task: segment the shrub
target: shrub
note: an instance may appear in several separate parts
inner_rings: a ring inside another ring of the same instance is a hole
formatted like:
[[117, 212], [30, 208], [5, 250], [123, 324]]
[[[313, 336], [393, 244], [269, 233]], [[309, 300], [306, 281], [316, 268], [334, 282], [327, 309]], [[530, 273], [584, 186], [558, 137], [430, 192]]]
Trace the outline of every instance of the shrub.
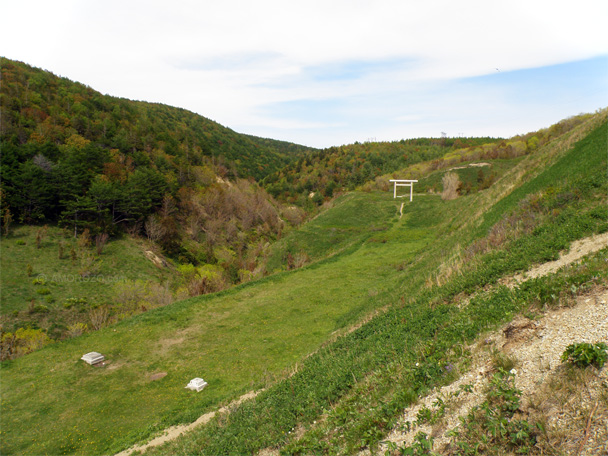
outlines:
[[85, 252], [81, 258], [80, 265], [78, 272], [81, 277], [89, 277], [94, 276], [98, 274], [101, 268], [101, 261], [96, 258], [91, 252]]
[[63, 306], [64, 308], [69, 309], [75, 305], [83, 305], [87, 303], [87, 298], [69, 298], [64, 301]]
[[76, 337], [81, 335], [88, 329], [87, 324], [80, 322], [78, 322], [68, 326], [67, 331], [68, 336], [71, 337]]
[[2, 218], [2, 232], [4, 236], [8, 236], [10, 233], [10, 227], [13, 220], [13, 218], [9, 208], [6, 208], [6, 209]]
[[215, 265], [207, 264], [200, 267], [196, 268], [196, 274], [188, 281], [187, 286], [190, 296], [194, 296], [211, 293], [223, 290], [229, 286], [229, 282], [222, 267]]
[[38, 229], [36, 235], [35, 242], [36, 244], [36, 248], [39, 249], [41, 248], [41, 244], [45, 237], [46, 237], [48, 227], [49, 226], [45, 225], [44, 226]]
[[49, 313], [50, 311], [48, 307], [44, 305], [38, 304], [40, 305], [35, 305], [32, 309], [31, 313]]
[[109, 318], [109, 311], [106, 306], [102, 306], [97, 308], [89, 310], [89, 317], [92, 327], [96, 330], [98, 330], [105, 326]]
[[139, 281], [126, 281], [118, 283], [114, 288], [114, 302], [127, 311], [133, 311], [139, 308], [153, 308], [167, 305], [173, 303], [173, 296], [167, 284], [160, 284], [153, 282], [147, 282]]
[[84, 230], [78, 238], [78, 246], [81, 251], [87, 248], [91, 245], [91, 236], [89, 228], [85, 228]]
[[585, 343], [580, 343], [570, 344], [566, 349], [562, 355], [562, 362], [568, 362], [573, 365], [580, 368], [584, 368], [590, 365], [593, 365], [599, 369], [603, 366], [608, 358], [608, 344], [601, 342], [595, 344]]
[[14, 333], [6, 332], [2, 332], [0, 336], [0, 360], [13, 359], [31, 352], [38, 349], [52, 341], [41, 329], [25, 328], [19, 328]]
[[96, 251], [97, 255], [101, 255], [102, 252], [110, 236], [106, 233], [99, 233], [95, 238]]

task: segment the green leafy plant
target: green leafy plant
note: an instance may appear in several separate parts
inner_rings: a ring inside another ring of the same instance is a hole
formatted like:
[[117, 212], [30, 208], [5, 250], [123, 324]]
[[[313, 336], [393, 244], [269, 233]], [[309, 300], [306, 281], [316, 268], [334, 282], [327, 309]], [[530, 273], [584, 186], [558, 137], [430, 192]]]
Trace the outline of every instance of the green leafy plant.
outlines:
[[507, 449], [513, 450], [517, 454], [527, 454], [536, 442], [536, 438], [541, 427], [537, 424], [532, 424], [526, 420], [518, 420], [513, 418], [519, 408], [521, 391], [514, 387], [514, 374], [500, 368], [490, 381], [490, 386], [486, 396], [486, 400], [480, 406], [474, 407], [468, 415], [461, 419], [461, 426], [448, 432], [449, 436], [453, 437], [451, 444], [452, 454], [471, 455], [486, 453], [492, 454], [496, 451]]
[[608, 344], [601, 342], [595, 344], [587, 343], [580, 343], [570, 344], [561, 356], [562, 362], [568, 362], [573, 365], [580, 368], [584, 368], [590, 365], [600, 368], [603, 366], [608, 358]]
[[414, 442], [410, 446], [406, 446], [398, 449], [399, 452], [396, 454], [403, 455], [411, 456], [434, 455], [438, 454], [432, 451], [434, 442], [433, 438], [429, 436], [423, 432], [418, 432], [414, 438]]

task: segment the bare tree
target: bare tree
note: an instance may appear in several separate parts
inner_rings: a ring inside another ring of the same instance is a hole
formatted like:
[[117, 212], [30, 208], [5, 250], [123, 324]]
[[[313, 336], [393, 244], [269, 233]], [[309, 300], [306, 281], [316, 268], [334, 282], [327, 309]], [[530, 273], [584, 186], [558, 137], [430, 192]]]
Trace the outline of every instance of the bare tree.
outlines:
[[95, 241], [96, 246], [96, 250], [97, 256], [101, 254], [110, 236], [106, 233], [101, 233], [97, 235], [96, 234]]
[[459, 196], [458, 193], [458, 189], [460, 185], [460, 181], [458, 175], [452, 172], [449, 172], [444, 175], [442, 179], [443, 188], [442, 197], [443, 200], [450, 200], [455, 199]]
[[158, 219], [157, 215], [151, 215], [147, 220], [145, 224], [145, 228], [148, 239], [155, 242], [159, 240], [163, 237], [165, 233], [165, 229]]

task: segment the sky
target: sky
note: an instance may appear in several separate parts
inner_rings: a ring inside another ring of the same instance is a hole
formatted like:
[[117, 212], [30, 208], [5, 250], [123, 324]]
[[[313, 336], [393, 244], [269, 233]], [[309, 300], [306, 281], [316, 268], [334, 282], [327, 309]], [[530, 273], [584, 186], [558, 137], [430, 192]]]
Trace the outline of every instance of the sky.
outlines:
[[608, 2], [604, 0], [509, 0], [322, 0], [242, 0], [202, 1], [58, 0], [52, 1], [0, 0], [0, 55], [29, 64], [85, 84], [105, 94], [186, 108], [239, 132], [289, 141], [318, 148], [371, 140], [387, 141], [426, 136], [480, 136], [509, 137], [547, 127], [563, 118], [608, 107]]

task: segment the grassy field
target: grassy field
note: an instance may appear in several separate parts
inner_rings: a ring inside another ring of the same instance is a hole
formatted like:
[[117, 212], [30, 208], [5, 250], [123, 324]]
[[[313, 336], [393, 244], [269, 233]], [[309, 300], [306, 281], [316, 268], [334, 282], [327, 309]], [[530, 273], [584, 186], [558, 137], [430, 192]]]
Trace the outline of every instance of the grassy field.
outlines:
[[[501, 275], [519, 270], [531, 261], [553, 255], [569, 240], [606, 229], [606, 221], [597, 209], [605, 199], [606, 185], [598, 168], [581, 165], [578, 176], [556, 189], [555, 196], [569, 193], [589, 176], [589, 187], [555, 213], [554, 199], [543, 199], [536, 231], [484, 254], [483, 261], [462, 266], [442, 287], [426, 287], [463, 246], [487, 234], [489, 220], [507, 216], [527, 194], [545, 188], [543, 175], [528, 175], [529, 188], [492, 212], [498, 201], [515, 192], [506, 190], [527, 157], [488, 190], [444, 203], [437, 194], [416, 197], [400, 219], [397, 212], [402, 200], [394, 201], [391, 193], [352, 193], [337, 201], [334, 208], [286, 238], [275, 254], [280, 259], [288, 249], [304, 250], [312, 260], [334, 254], [295, 271], [283, 272], [218, 294], [186, 300], [141, 314], [99, 331], [49, 346], [22, 358], [2, 364], [2, 405], [1, 428], [2, 454], [110, 454], [172, 424], [190, 421], [249, 390], [271, 385], [267, 391], [232, 414], [230, 419], [210, 425], [157, 454], [249, 454], [264, 447], [290, 444], [291, 454], [330, 452], [332, 442], [347, 452], [377, 442], [394, 414], [431, 384], [447, 380], [441, 367], [463, 355], [456, 348], [482, 330], [509, 317], [521, 307], [524, 298], [513, 300], [502, 291], [489, 301], [480, 301], [461, 314], [451, 300], [456, 295], [494, 282]], [[606, 123], [589, 137], [590, 164], [606, 167]], [[381, 307], [388, 310], [357, 330], [325, 346], [327, 339]], [[583, 155], [585, 141], [566, 154], [556, 154], [546, 172], [559, 179], [561, 162]], [[103, 352], [109, 362], [103, 367], [90, 367], [78, 359], [89, 351]], [[202, 376], [210, 385], [199, 394], [183, 389], [191, 378]], [[314, 420], [333, 409], [329, 420], [342, 434], [312, 425]], [[290, 439], [286, 432], [297, 424], [311, 429], [299, 440]], [[294, 376], [282, 380], [297, 362], [301, 366]], [[421, 369], [405, 368], [418, 361]], [[542, 237], [553, 241], [543, 244], [537, 241]], [[555, 285], [539, 285], [544, 292]], [[370, 386], [366, 378], [378, 378]]]
[[[98, 256], [95, 252], [95, 247], [81, 248], [71, 234], [54, 226], [48, 226], [37, 248], [36, 236], [44, 227], [30, 226], [16, 226], [9, 237], [3, 237], [0, 245], [2, 262], [0, 312], [5, 331], [18, 326], [43, 327], [53, 338], [59, 338], [69, 324], [79, 321], [84, 322], [88, 319], [87, 312], [91, 309], [112, 303], [116, 285], [125, 281], [164, 282], [175, 274], [170, 268], [160, 268], [147, 258], [144, 252], [146, 248], [144, 241], [136, 241], [126, 236], [110, 240]], [[89, 277], [82, 277], [80, 273], [83, 269], [84, 257], [95, 258], [97, 273]], [[83, 305], [70, 307], [70, 301], [79, 300]], [[60, 259], [60, 248], [63, 252]]]
[[[346, 209], [357, 214], [351, 218], [355, 229], [363, 223], [393, 226], [391, 233], [381, 233], [384, 239], [354, 246], [343, 254], [290, 273], [283, 273], [217, 295], [191, 299], [126, 320], [109, 328], [49, 347], [3, 365], [3, 403], [2, 426], [4, 453], [63, 453], [94, 454], [106, 453], [168, 424], [192, 419], [209, 408], [248, 390], [264, 385], [314, 350], [332, 334], [384, 302], [381, 298], [399, 279], [397, 264], [414, 256], [431, 242], [432, 228], [408, 230], [405, 221], [397, 222], [396, 204], [389, 195], [352, 194], [348, 199]], [[105, 368], [90, 368], [78, 359], [88, 351], [99, 351], [109, 359]], [[183, 388], [195, 376], [203, 376], [211, 385], [198, 396]], [[417, 206], [419, 210], [441, 204], [438, 197], [427, 197]], [[150, 381], [151, 374], [167, 372], [162, 380]], [[27, 431], [21, 428], [24, 415], [32, 425]], [[326, 223], [333, 226], [335, 220], [329, 216]], [[342, 226], [348, 228], [347, 220], [342, 218]], [[392, 246], [385, 242], [392, 238]]]
[[[304, 361], [295, 375], [279, 383], [226, 416], [194, 431], [185, 437], [147, 452], [151, 454], [253, 454], [264, 448], [280, 448], [282, 454], [353, 454], [378, 444], [406, 406], [433, 387], [450, 381], [467, 363], [467, 345], [482, 333], [508, 321], [519, 312], [535, 312], [539, 309], [568, 303], [572, 296], [608, 282], [607, 249], [580, 265], [551, 276], [530, 281], [513, 290], [501, 286], [480, 292], [499, 278], [555, 255], [572, 240], [608, 229], [606, 210], [608, 183], [605, 178], [607, 127], [605, 123], [566, 154], [554, 156], [552, 165], [540, 173], [530, 173], [529, 194], [520, 195], [519, 202], [529, 195], [538, 204], [536, 228], [481, 254], [480, 260], [464, 266], [441, 286], [415, 287], [418, 280], [457, 251], [454, 246], [476, 233], [479, 224], [469, 222], [470, 215], [491, 213], [492, 204], [483, 205], [492, 199], [482, 193], [442, 204], [436, 199], [416, 200], [421, 210], [412, 210], [400, 227], [417, 229], [421, 226], [433, 226], [431, 242], [420, 256], [409, 257], [398, 267], [405, 271], [395, 287], [382, 296], [382, 301], [393, 304], [388, 310], [360, 328], [322, 349]], [[576, 158], [586, 157], [580, 173], [567, 182], [559, 180], [565, 164]], [[529, 207], [510, 199], [502, 214], [504, 219], [523, 216]], [[403, 232], [396, 226], [381, 235], [389, 247]], [[506, 195], [501, 183], [491, 191], [498, 195]], [[515, 181], [520, 169], [515, 168], [506, 177]], [[553, 191], [542, 183], [552, 174]], [[471, 299], [466, 307], [460, 306], [464, 298]], [[361, 252], [374, 242], [370, 238]]]
[[331, 210], [326, 210], [297, 230], [291, 232], [272, 246], [267, 265], [267, 270], [272, 271], [285, 269], [287, 265], [287, 256], [298, 257], [306, 263], [328, 257], [356, 244], [369, 237], [375, 232], [387, 230], [392, 222], [392, 216], [398, 215], [395, 205], [386, 206], [387, 194], [370, 194], [368, 201], [379, 203], [365, 205], [365, 214], [361, 213], [362, 206], [359, 198], [352, 194], [346, 194], [333, 201]]

